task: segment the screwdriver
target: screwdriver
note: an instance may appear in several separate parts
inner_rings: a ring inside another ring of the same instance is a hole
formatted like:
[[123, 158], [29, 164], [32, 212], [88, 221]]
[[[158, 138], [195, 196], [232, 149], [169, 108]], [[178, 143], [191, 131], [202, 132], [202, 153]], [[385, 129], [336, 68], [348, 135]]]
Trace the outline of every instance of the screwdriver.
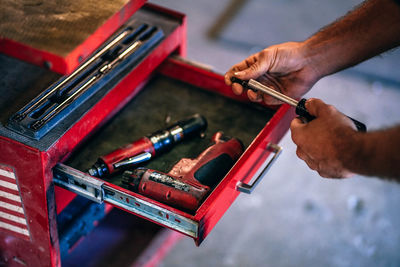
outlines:
[[[235, 77], [232, 77], [231, 80], [233, 83], [237, 83], [243, 86], [243, 88], [247, 88], [256, 91], [260, 91], [269, 95], [275, 98], [296, 108], [296, 114], [304, 118], [308, 121], [315, 119], [316, 117], [310, 114], [307, 110], [305, 106], [306, 99], [302, 99], [298, 101], [287, 96], [269, 87], [264, 85], [257, 81], [253, 79], [247, 80], [249, 81], [239, 79]], [[356, 127], [358, 131], [362, 132], [366, 132], [366, 125], [348, 116], [347, 117], [352, 120]]]

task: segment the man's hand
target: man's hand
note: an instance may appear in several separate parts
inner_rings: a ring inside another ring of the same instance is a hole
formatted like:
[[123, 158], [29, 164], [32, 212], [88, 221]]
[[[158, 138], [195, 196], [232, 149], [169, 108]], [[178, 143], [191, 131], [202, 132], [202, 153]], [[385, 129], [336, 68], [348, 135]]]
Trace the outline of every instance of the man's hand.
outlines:
[[342, 178], [351, 176], [351, 172], [344, 167], [348, 158], [350, 151], [354, 149], [354, 141], [357, 134], [356, 128], [351, 120], [341, 113], [334, 107], [326, 104], [322, 101], [318, 99], [308, 99], [305, 105], [310, 114], [317, 118], [309, 122], [304, 124], [300, 118], [295, 118], [291, 124], [291, 134], [293, 141], [297, 146], [296, 154], [300, 159], [304, 160], [311, 169], [317, 171], [322, 177], [331, 178]]
[[[302, 43], [293, 42], [289, 42], [267, 48], [249, 57], [243, 61], [233, 66], [225, 75], [225, 83], [232, 87], [234, 93], [238, 95], [242, 94], [243, 90], [242, 86], [235, 83], [232, 85], [231, 78], [234, 76], [240, 79], [246, 80], [251, 79], [255, 79], [264, 84], [271, 87], [280, 92], [293, 98], [299, 98], [308, 91], [320, 78], [310, 63], [304, 56]], [[271, 105], [282, 104], [279, 100], [260, 92], [254, 92], [249, 89], [247, 93], [250, 100], [258, 102], [264, 100], [265, 103]]]
[[[230, 80], [233, 76], [243, 80], [255, 79], [293, 98], [299, 98], [304, 94], [321, 78], [351, 66], [400, 45], [400, 6], [397, 1], [389, 0], [368, 0], [340, 19], [325, 27], [303, 42], [291, 42], [269, 47], [234, 66], [225, 74], [225, 83], [231, 86], [235, 94], [241, 94], [244, 89], [238, 84], [232, 84]], [[349, 175], [349, 170], [356, 173], [386, 177], [392, 177], [400, 182], [400, 152], [400, 126], [378, 131], [365, 133], [356, 132], [353, 123], [345, 116], [332, 107], [325, 104], [319, 100], [309, 100], [306, 105], [309, 112], [318, 118], [308, 123], [304, 124], [298, 119], [293, 120], [291, 127], [293, 141], [298, 145], [297, 154], [313, 169], [317, 170], [324, 177], [345, 177]], [[264, 101], [268, 105], [280, 103], [271, 97], [248, 90], [247, 94], [252, 101]]]

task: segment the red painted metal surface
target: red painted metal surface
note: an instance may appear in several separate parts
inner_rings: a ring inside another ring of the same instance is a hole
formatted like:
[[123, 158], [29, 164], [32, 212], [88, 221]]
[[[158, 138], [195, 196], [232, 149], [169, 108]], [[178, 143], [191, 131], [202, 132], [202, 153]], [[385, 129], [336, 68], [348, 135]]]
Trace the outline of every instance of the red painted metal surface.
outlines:
[[6, 165], [0, 164], [0, 229], [11, 234], [30, 241], [30, 233], [28, 227], [20, 192], [19, 191], [18, 182], [19, 178], [17, 177], [14, 169]]
[[[16, 205], [17, 211], [8, 211], [15, 217], [9, 216], [0, 222], [0, 266], [60, 266], [57, 227], [55, 219], [57, 212], [61, 211], [76, 195], [61, 188], [54, 189], [52, 182], [52, 169], [56, 163], [65, 160], [72, 151], [97, 128], [101, 126], [105, 121], [116, 113], [133, 97], [139, 92], [148, 79], [154, 69], [169, 55], [174, 51], [178, 51], [183, 55], [185, 51], [186, 32], [184, 15], [171, 11], [171, 15], [182, 21], [182, 26], [178, 27], [171, 35], [167, 36], [165, 40], [128, 75], [76, 123], [47, 151], [40, 151], [10, 139], [0, 136], [0, 164], [7, 173], [15, 173], [18, 192], [12, 191], [16, 195], [20, 194], [22, 203], [20, 207]], [[144, 1], [132, 1], [128, 12], [117, 14], [82, 45], [87, 46], [85, 51], [93, 51], [104, 41], [113, 30], [118, 28], [127, 18], [129, 14], [134, 12]], [[12, 55], [21, 53], [20, 49], [25, 49], [21, 58], [42, 66], [44, 60], [53, 60], [52, 55], [6, 40], [1, 40], [1, 49], [6, 49], [7, 53]], [[52, 69], [62, 73], [70, 72], [77, 64], [77, 59], [83, 46], [77, 48], [70, 58], [59, 61], [55, 60], [53, 66], [61, 69]], [[26, 220], [26, 227], [19, 222], [13, 224], [12, 219], [20, 216], [21, 207]], [[28, 230], [28, 232], [15, 232], [15, 225]], [[3, 230], [6, 224], [14, 226]], [[11, 191], [4, 187], [2, 192]], [[112, 207], [107, 204], [107, 212]], [[158, 8], [149, 4], [150, 8]], [[2, 197], [10, 195], [2, 193]], [[101, 37], [103, 33], [108, 36]], [[0, 209], [4, 209], [5, 205]]]
[[55, 186], [56, 205], [56, 210], [58, 215], [76, 196], [76, 194], [72, 192], [62, 188]]
[[239, 160], [222, 182], [202, 205], [195, 216], [195, 220], [200, 222], [200, 229], [198, 238], [195, 243], [200, 244], [202, 241], [210, 232], [239, 194], [236, 187], [239, 181], [248, 183], [266, 160], [270, 153], [267, 149], [268, 143], [272, 143], [277, 144], [286, 132], [289, 127], [291, 121], [295, 115], [292, 108], [285, 104], [278, 109], [274, 116], [266, 125]]
[[[50, 170], [46, 170], [46, 159], [42, 152], [6, 138], [0, 136], [0, 161], [2, 165], [6, 165], [14, 170], [22, 204], [23, 212], [26, 218], [28, 234], [26, 238], [22, 238], [17, 234], [12, 234], [8, 231], [4, 231], [0, 228], [0, 246], [1, 260], [0, 265], [7, 266], [47, 266], [56, 266], [60, 264], [59, 259], [57, 229], [56, 231], [55, 218], [54, 195], [53, 188], [51, 183], [52, 175]], [[7, 208], [15, 211], [15, 207], [3, 205], [3, 208]], [[18, 230], [14, 228], [14, 233]]]
[[188, 83], [200, 88], [215, 92], [232, 99], [243, 102], [249, 102], [248, 97], [244, 94], [238, 96], [233, 93], [231, 88], [225, 85], [222, 75], [214, 72], [211, 70], [202, 68], [184, 60], [179, 58], [169, 58], [157, 69], [159, 73], [178, 80]]
[[[267, 122], [265, 126], [221, 183], [213, 191], [200, 207], [197, 211], [195, 215], [192, 215], [152, 199], [107, 182], [104, 183], [110, 187], [163, 208], [194, 221], [199, 222], [199, 235], [195, 240], [198, 246], [211, 231], [239, 194], [235, 187], [239, 181], [248, 183], [269, 156], [270, 152], [266, 149], [269, 142], [278, 143], [289, 127], [290, 122], [295, 115], [294, 111], [289, 105], [282, 105], [277, 110], [273, 117]], [[200, 68], [172, 58], [168, 58], [158, 69], [160, 73], [189, 83], [201, 88], [212, 91], [237, 100], [241, 101], [250, 102], [244, 94], [240, 96], [233, 94], [230, 87], [226, 86], [222, 75]], [[138, 216], [148, 220], [148, 219], [136, 214]], [[161, 225], [159, 222], [153, 221], [155, 223]], [[130, 210], [122, 209], [128, 212]]]
[[155, 154], [155, 150], [153, 144], [148, 137], [142, 137], [134, 142], [117, 149], [110, 153], [106, 155], [99, 157], [107, 166], [109, 173], [113, 173], [117, 170], [114, 168], [114, 164], [122, 160], [144, 152], [149, 152], [153, 157]]
[[61, 74], [65, 74], [68, 72], [68, 68], [67, 63], [65, 59], [59, 56], [49, 52], [40, 50], [24, 44], [16, 42], [10, 39], [2, 38], [0, 41], [0, 53], [3, 53], [15, 58], [43, 67], [48, 64], [45, 62], [51, 62], [51, 71], [57, 72]]
[[[102, 125], [130, 101], [142, 88], [146, 84], [147, 80], [155, 68], [162, 62], [174, 51], [180, 51], [180, 47], [185, 45], [186, 40], [182, 39], [186, 30], [183, 25], [179, 27], [165, 39], [151, 53], [116, 86], [105, 96], [89, 111], [66, 133], [50, 148], [49, 153], [53, 166], [57, 163], [65, 160], [76, 147], [80, 143], [84, 140], [89, 137], [91, 133]], [[65, 206], [65, 198], [73, 200], [69, 191], [58, 191], [56, 198], [57, 206]], [[184, 15], [174, 12], [173, 13], [178, 21], [185, 21]], [[153, 9], [155, 5], [146, 5]]]
[[49, 66], [52, 71], [62, 74], [66, 74], [70, 73], [85, 59], [89, 56], [113, 33], [133, 15], [147, 0], [131, 0], [118, 12], [110, 18], [89, 37], [66, 56], [51, 53], [37, 49], [33, 47], [4, 38], [0, 38], [0, 52], [30, 63], [41, 66]]
[[[223, 132], [219, 132], [213, 136], [212, 140], [214, 144], [210, 146], [194, 159], [184, 158], [177, 162], [168, 173], [164, 173], [154, 170], [148, 169], [144, 172], [140, 173], [136, 173], [129, 175], [132, 179], [131, 186], [135, 192], [179, 209], [195, 212], [211, 189], [210, 184], [206, 185], [202, 183], [200, 179], [205, 178], [210, 172], [203, 169], [203, 173], [199, 175], [199, 171], [204, 166], [215, 162], [224, 163], [219, 160], [221, 156], [228, 156], [232, 163], [239, 158], [243, 151], [242, 145], [238, 140], [233, 138], [229, 140], [222, 140]], [[176, 188], [169, 183], [164, 182], [166, 178], [177, 181], [184, 184], [185, 190]], [[157, 179], [160, 175], [164, 178]], [[215, 174], [214, 168], [212, 173]]]
[[[195, 221], [199, 222], [199, 237], [195, 240], [196, 244], [200, 244], [209, 233], [237, 197], [239, 193], [236, 189], [236, 185], [240, 181], [248, 183], [267, 158], [270, 152], [266, 150], [268, 142], [278, 143], [289, 127], [290, 121], [294, 118], [295, 114], [293, 108], [285, 104], [279, 107], [273, 117], [267, 122], [265, 126], [221, 183], [215, 189], [197, 211], [195, 216], [186, 216]], [[233, 93], [230, 87], [226, 86], [224, 80], [223, 76], [214, 72], [189, 64], [177, 59], [170, 58], [159, 67], [158, 71], [165, 75], [194, 85], [201, 88], [218, 93], [227, 97], [240, 101], [250, 102], [245, 94], [238, 96]]]
[[[186, 18], [182, 14], [149, 4], [148, 7], [167, 13], [180, 20], [181, 25], [170, 35], [127, 76], [95, 105], [78, 121], [47, 151], [41, 152], [9, 139], [0, 137], [0, 151], [6, 151], [0, 154], [0, 163], [13, 169], [17, 178], [20, 193], [29, 232], [29, 239], [11, 235], [7, 232], [0, 232], [0, 256], [8, 261], [1, 264], [19, 267], [22, 261], [31, 266], [56, 266], [60, 264], [55, 216], [55, 204], [59, 213], [73, 198], [74, 194], [56, 187], [55, 201], [53, 189], [51, 185], [52, 169], [57, 162], [64, 161], [79, 144], [117, 112], [140, 91], [150, 77], [154, 69], [163, 62], [158, 71], [173, 78], [181, 80], [207, 90], [214, 91], [227, 97], [241, 101], [248, 101], [245, 95], [238, 96], [234, 95], [229, 87], [224, 84], [223, 76], [207, 70], [173, 59], [165, 59], [174, 51], [181, 55], [186, 55]], [[205, 238], [237, 197], [239, 193], [235, 188], [238, 181], [248, 182], [270, 154], [266, 149], [268, 142], [277, 143], [287, 130], [295, 112], [286, 105], [279, 107], [273, 117], [266, 125], [222, 182], [215, 189], [197, 211], [195, 215], [189, 214], [106, 182], [107, 185], [176, 213], [199, 223], [199, 235], [195, 242], [199, 244]], [[70, 61], [64, 59], [65, 65], [53, 63], [53, 67], [58, 66], [60, 72], [65, 73], [71, 71], [68, 64], [75, 64], [81, 48], [77, 48], [76, 52]], [[46, 58], [42, 52], [27, 49], [25, 57], [32, 56], [36, 64], [41, 65]], [[94, 37], [84, 43], [94, 50], [100, 43]], [[17, 49], [21, 49], [17, 44], [5, 43]], [[116, 26], [116, 20], [105, 28]], [[157, 262], [157, 256], [149, 261], [151, 266], [152, 262]]]
[[[278, 143], [289, 127], [290, 121], [295, 117], [294, 109], [287, 105], [282, 105], [277, 110], [273, 117], [267, 122], [265, 126], [221, 183], [213, 191], [200, 207], [197, 211], [195, 215], [192, 215], [167, 205], [107, 182], [104, 183], [108, 186], [163, 208], [194, 221], [199, 222], [199, 235], [195, 240], [198, 246], [211, 231], [239, 194], [235, 187], [239, 181], [248, 183], [268, 157], [270, 153], [267, 149], [268, 142]], [[184, 81], [206, 90], [209, 90], [240, 101], [250, 102], [244, 94], [240, 96], [233, 94], [230, 87], [226, 86], [222, 75], [192, 65], [173, 58], [168, 58], [158, 69], [159, 72], [170, 77]], [[154, 221], [152, 222], [163, 225]], [[128, 212], [130, 211], [123, 209]]]

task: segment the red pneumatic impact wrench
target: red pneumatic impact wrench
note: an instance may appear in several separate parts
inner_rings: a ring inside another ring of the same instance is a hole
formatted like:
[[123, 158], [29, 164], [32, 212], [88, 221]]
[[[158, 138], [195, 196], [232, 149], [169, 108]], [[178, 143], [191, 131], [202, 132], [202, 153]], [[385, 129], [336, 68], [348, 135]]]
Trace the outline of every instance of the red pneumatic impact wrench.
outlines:
[[182, 158], [167, 174], [158, 171], [145, 168], [139, 168], [132, 171], [125, 171], [123, 175], [123, 183], [128, 189], [153, 199], [177, 208], [193, 212], [199, 207], [205, 198], [224, 177], [235, 163], [243, 152], [243, 145], [238, 139], [225, 137], [221, 132], [217, 132], [212, 138], [213, 144], [204, 151], [195, 159]]
[[94, 165], [87, 171], [90, 175], [102, 178], [114, 173], [121, 169], [134, 166], [140, 163], [147, 161], [156, 156], [171, 149], [176, 144], [183, 140], [203, 133], [207, 127], [207, 122], [205, 118], [198, 114], [196, 114], [188, 118], [177, 122], [165, 129], [157, 131], [147, 136], [141, 138], [104, 156], [100, 157]]

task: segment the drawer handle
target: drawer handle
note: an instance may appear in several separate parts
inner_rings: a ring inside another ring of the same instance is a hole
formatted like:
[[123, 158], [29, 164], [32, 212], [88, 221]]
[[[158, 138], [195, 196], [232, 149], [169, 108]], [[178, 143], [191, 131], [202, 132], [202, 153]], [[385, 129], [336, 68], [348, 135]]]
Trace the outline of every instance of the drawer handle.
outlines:
[[261, 180], [272, 165], [281, 153], [282, 149], [279, 145], [271, 143], [268, 143], [268, 144], [266, 149], [274, 153], [273, 157], [270, 160], [263, 170], [254, 181], [251, 185], [239, 181], [235, 189], [241, 192], [249, 194], [252, 193], [252, 192]]

